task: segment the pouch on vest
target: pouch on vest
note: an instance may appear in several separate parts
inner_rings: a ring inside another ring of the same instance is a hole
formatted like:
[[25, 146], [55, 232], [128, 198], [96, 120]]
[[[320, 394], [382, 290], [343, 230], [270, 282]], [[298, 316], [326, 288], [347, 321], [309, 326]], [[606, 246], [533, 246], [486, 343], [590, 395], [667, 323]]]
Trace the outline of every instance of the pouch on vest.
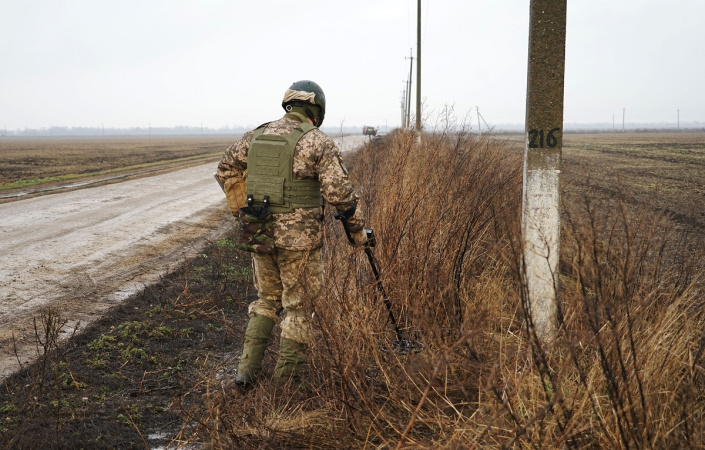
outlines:
[[272, 212], [278, 214], [289, 213], [299, 208], [316, 208], [322, 206], [321, 184], [318, 179], [311, 179], [295, 180], [293, 172], [294, 157], [295, 149], [299, 140], [309, 131], [315, 128], [307, 123], [301, 123], [289, 133], [284, 135], [264, 134], [264, 125], [255, 130], [248, 152], [248, 170], [246, 188], [247, 197], [252, 196], [255, 205], [261, 205], [264, 197], [269, 196], [269, 207]]
[[240, 250], [263, 254], [271, 254], [274, 250], [274, 236], [273, 232], [274, 218], [268, 206], [269, 201], [268, 197], [265, 197], [264, 205], [253, 205], [252, 196], [248, 196], [247, 201], [248, 206], [239, 209], [238, 213], [241, 224], [242, 224]]
[[242, 177], [235, 177], [226, 179], [224, 183], [223, 187], [229, 207], [233, 213], [237, 213], [240, 208], [246, 207], [246, 182], [244, 176]]

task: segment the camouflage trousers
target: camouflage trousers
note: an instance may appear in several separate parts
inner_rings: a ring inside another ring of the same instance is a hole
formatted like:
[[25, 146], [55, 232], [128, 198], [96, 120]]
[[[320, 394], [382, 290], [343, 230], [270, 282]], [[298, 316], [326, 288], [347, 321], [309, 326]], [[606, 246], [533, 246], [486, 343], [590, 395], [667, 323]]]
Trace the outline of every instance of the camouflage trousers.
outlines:
[[306, 251], [297, 251], [275, 248], [273, 254], [261, 254], [253, 253], [254, 269], [254, 285], [258, 292], [258, 298], [249, 305], [249, 314], [254, 313], [272, 318], [276, 322], [279, 312], [284, 310], [285, 316], [281, 324], [281, 337], [293, 340], [297, 342], [307, 344], [310, 340], [311, 335], [310, 324], [312, 313], [310, 306], [321, 293], [323, 282], [323, 267], [321, 253], [321, 249]]

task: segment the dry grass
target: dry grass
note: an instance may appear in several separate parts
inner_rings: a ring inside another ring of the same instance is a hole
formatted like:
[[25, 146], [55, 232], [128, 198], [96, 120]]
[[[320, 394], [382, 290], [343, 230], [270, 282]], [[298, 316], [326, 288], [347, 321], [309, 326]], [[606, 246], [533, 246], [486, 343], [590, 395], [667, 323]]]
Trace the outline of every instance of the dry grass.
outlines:
[[[523, 317], [518, 235], [520, 204], [522, 155], [485, 136], [439, 133], [426, 135], [419, 146], [411, 135], [399, 132], [363, 148], [350, 163], [366, 214], [377, 236], [378, 246], [373, 249], [381, 267], [381, 280], [406, 338], [423, 342], [425, 351], [401, 355], [389, 350], [395, 338], [364, 253], [346, 246], [340, 225], [331, 221], [326, 242], [327, 298], [312, 301], [317, 335], [310, 352], [308, 388], [303, 392], [271, 386], [267, 380], [250, 391], [213, 394], [207, 399], [208, 419], [203, 421], [214, 448], [477, 448], [481, 447], [578, 448], [677, 448], [705, 446], [704, 307], [694, 261], [703, 255], [682, 252], [687, 244], [665, 215], [657, 216], [650, 210], [611, 199], [604, 204], [589, 197], [566, 207], [562, 239], [561, 284], [561, 318], [559, 338], [551, 348], [544, 348], [528, 334]], [[270, 371], [274, 355], [269, 355], [264, 371]]]

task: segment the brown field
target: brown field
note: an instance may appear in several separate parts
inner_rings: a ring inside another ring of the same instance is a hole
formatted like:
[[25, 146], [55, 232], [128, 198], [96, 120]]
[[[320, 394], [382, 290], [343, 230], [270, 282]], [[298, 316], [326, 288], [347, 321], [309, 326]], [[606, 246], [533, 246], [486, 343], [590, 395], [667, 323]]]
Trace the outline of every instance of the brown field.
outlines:
[[590, 186], [613, 194], [622, 190], [631, 200], [674, 215], [677, 220], [699, 226], [701, 231], [705, 228], [705, 133], [661, 133], [657, 134], [566, 135], [564, 150], [565, 187], [582, 184], [573, 174], [587, 174]]
[[6, 193], [41, 185], [58, 184], [74, 179], [104, 178], [117, 174], [123, 175], [131, 173], [182, 166], [218, 158], [227, 147], [236, 140], [239, 136], [204, 136], [160, 137], [149, 137], [62, 138], [0, 138], [0, 193]]
[[549, 349], [528, 334], [518, 234], [520, 217], [522, 137], [433, 134], [417, 145], [415, 136], [395, 131], [380, 142], [371, 142], [345, 160], [361, 193], [360, 204], [378, 239], [374, 253], [380, 264], [381, 278], [405, 337], [423, 342], [423, 352], [404, 354], [389, 351], [395, 338], [363, 252], [347, 245], [339, 223], [328, 217], [326, 232], [326, 297], [303, 299], [316, 314], [307, 381], [302, 391], [275, 385], [270, 378], [277, 356], [276, 336], [265, 355], [264, 376], [251, 391], [223, 387], [220, 376], [231, 374], [244, 331], [243, 317], [253, 294], [249, 258], [236, 251], [237, 233], [213, 244], [174, 274], [132, 298], [66, 346], [48, 338], [61, 330], [61, 318], [48, 312], [38, 319], [38, 362], [0, 384], [0, 447], [145, 448], [169, 444], [172, 449], [188, 443], [214, 448], [698, 448], [705, 446], [705, 315], [702, 282], [704, 207], [703, 201], [705, 134], [569, 134], [564, 137], [560, 283], [561, 314], [559, 336]]
[[[647, 205], [655, 211], [662, 211], [673, 215], [677, 221], [696, 226], [702, 233], [705, 228], [705, 133], [624, 133], [572, 134], [564, 134], [563, 149], [563, 174], [562, 178], [564, 201], [578, 201], [578, 197], [586, 195], [620, 196], [630, 202]], [[518, 149], [523, 149], [522, 136], [504, 137]]]

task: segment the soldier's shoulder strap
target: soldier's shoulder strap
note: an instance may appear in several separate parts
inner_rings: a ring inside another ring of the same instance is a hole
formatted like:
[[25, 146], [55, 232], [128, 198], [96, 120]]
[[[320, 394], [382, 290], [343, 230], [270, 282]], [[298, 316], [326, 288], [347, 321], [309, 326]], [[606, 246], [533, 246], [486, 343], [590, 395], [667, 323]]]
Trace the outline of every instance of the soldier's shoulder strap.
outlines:
[[271, 122], [267, 122], [258, 126], [254, 131], [253, 138], [252, 136], [252, 141], [253, 141], [263, 133], [265, 129]]
[[302, 122], [296, 127], [299, 128], [303, 133], [301, 134], [305, 134], [315, 128], [317, 128], [314, 126], [307, 122]]

